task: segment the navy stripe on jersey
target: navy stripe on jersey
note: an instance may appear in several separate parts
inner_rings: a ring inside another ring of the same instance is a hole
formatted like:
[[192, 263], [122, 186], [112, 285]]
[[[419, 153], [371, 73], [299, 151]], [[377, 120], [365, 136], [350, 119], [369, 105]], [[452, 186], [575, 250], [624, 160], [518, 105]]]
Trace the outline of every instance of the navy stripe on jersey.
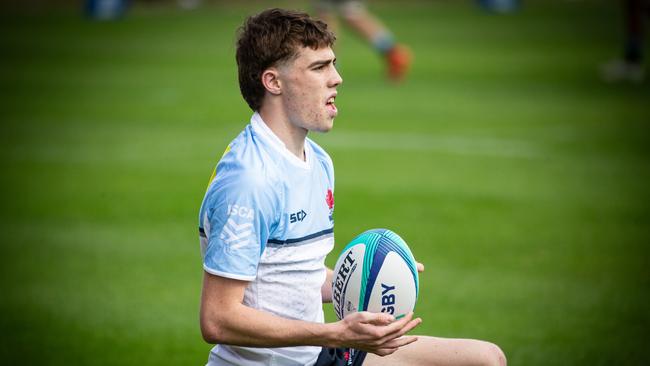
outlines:
[[332, 235], [334, 230], [333, 227], [328, 229], [318, 232], [299, 238], [282, 240], [274, 239], [270, 239], [266, 242], [268, 246], [283, 246], [301, 244], [306, 244], [309, 240], [310, 242], [321, 237], [326, 236]]
[[199, 227], [199, 235], [202, 237], [207, 237], [207, 236], [203, 228]]

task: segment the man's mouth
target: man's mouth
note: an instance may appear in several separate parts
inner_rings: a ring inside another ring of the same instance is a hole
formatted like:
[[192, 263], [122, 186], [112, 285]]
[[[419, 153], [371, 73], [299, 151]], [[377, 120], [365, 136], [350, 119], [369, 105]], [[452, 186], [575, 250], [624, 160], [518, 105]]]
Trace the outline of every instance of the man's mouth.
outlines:
[[329, 113], [332, 118], [336, 116], [338, 112], [337, 108], [334, 102], [336, 97], [335, 95], [331, 97], [326, 101], [326, 107], [329, 112]]

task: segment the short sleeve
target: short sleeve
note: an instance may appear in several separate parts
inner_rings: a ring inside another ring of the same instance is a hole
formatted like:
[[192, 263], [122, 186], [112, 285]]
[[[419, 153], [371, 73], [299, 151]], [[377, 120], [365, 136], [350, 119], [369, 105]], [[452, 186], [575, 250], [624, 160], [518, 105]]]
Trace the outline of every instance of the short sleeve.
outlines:
[[253, 280], [256, 276], [258, 264], [272, 229], [276, 225], [277, 207], [273, 186], [257, 175], [244, 173], [238, 175], [217, 179], [209, 188], [205, 198], [202, 221], [205, 238], [207, 242], [203, 255], [203, 268], [209, 273], [219, 276], [248, 281]]

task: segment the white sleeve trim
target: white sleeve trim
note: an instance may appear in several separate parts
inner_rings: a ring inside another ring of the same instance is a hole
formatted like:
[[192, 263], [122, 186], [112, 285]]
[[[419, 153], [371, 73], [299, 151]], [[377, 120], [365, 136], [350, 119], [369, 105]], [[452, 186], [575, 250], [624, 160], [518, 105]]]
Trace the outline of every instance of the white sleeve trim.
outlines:
[[210, 274], [222, 277], [238, 280], [247, 281], [251, 281], [255, 279], [256, 277], [255, 275], [251, 276], [235, 274], [220, 271], [212, 269], [211, 269], [204, 264], [203, 269]]

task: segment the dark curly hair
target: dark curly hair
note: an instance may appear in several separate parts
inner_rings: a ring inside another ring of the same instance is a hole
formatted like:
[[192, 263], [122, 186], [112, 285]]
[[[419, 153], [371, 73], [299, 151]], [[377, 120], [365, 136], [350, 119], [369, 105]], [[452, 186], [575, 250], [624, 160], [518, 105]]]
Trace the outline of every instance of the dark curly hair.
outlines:
[[324, 22], [310, 18], [308, 14], [301, 12], [274, 8], [266, 10], [256, 15], [249, 17], [240, 28], [237, 43], [236, 57], [240, 89], [243, 97], [253, 111], [257, 111], [261, 106], [265, 91], [261, 81], [261, 75], [267, 68], [292, 59], [297, 56], [300, 47], [309, 47], [315, 50], [319, 48], [333, 45], [336, 38]]

